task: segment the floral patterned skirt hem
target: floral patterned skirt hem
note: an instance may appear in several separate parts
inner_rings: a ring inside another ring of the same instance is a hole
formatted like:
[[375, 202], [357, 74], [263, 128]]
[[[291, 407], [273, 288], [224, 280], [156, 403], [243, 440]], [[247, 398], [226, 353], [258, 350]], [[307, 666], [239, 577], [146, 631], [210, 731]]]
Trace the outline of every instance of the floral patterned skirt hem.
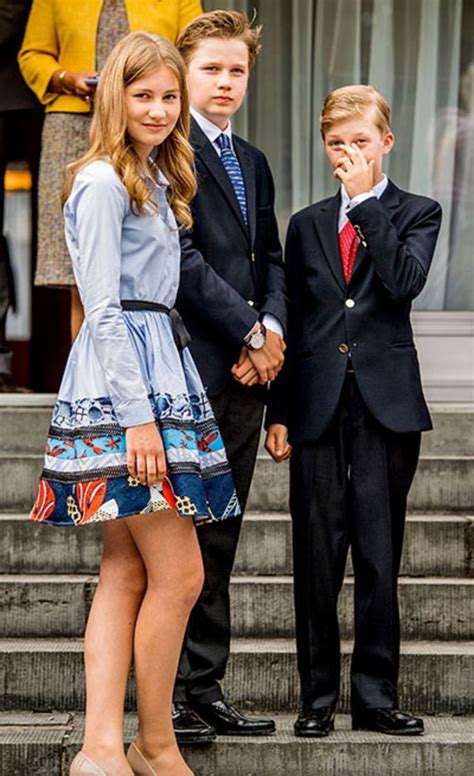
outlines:
[[224, 520], [240, 514], [240, 508], [221, 436], [205, 395], [186, 397], [189, 411], [186, 417], [163, 417], [163, 397], [150, 397], [163, 442], [168, 465], [167, 475], [161, 483], [148, 488], [129, 474], [126, 463], [126, 431], [117, 424], [110, 401], [106, 399], [86, 400], [88, 422], [77, 425], [77, 418], [84, 415], [85, 401], [72, 403], [61, 400], [56, 403], [47, 443], [44, 466], [31, 516], [34, 521], [57, 526], [77, 526], [172, 509], [181, 517], [192, 517], [196, 525]]
[[78, 526], [167, 510], [175, 510], [180, 517], [191, 517], [197, 526], [226, 519], [240, 514], [231, 475], [225, 473], [209, 481], [207, 499], [203, 501], [203, 490], [199, 475], [167, 475], [162, 482], [151, 487], [141, 485], [136, 478], [126, 475], [76, 482], [60, 482], [49, 478], [49, 473], [44, 472], [40, 479], [36, 501], [30, 516], [33, 521], [56, 526]]

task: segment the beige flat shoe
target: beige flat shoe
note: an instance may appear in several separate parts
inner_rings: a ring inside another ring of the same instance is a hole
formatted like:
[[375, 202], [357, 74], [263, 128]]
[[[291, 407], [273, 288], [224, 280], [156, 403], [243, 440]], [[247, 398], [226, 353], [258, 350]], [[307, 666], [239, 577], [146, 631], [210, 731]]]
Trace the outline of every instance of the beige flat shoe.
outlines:
[[132, 742], [127, 753], [127, 760], [134, 772], [135, 776], [157, 776], [156, 772], [153, 768], [150, 763], [134, 742]]
[[70, 776], [107, 776], [106, 772], [94, 763], [81, 752], [79, 752], [74, 759], [71, 765], [70, 772]]

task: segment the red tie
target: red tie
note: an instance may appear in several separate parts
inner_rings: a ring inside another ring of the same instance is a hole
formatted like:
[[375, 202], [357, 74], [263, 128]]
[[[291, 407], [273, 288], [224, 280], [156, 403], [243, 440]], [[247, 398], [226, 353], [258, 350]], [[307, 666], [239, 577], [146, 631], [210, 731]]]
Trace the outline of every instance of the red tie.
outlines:
[[339, 241], [340, 253], [344, 277], [346, 282], [349, 283], [355, 260], [359, 241], [355, 230], [349, 219], [339, 234]]

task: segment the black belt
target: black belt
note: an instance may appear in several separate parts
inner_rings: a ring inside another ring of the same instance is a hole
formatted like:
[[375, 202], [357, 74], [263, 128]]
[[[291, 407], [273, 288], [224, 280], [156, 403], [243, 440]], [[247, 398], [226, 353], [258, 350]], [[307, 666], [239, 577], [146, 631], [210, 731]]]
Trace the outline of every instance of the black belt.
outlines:
[[191, 337], [178, 311], [174, 308], [170, 308], [164, 305], [158, 303], [141, 300], [121, 300], [121, 305], [123, 309], [129, 311], [144, 310], [165, 313], [170, 317], [171, 321], [173, 337], [176, 345], [182, 351], [191, 341]]

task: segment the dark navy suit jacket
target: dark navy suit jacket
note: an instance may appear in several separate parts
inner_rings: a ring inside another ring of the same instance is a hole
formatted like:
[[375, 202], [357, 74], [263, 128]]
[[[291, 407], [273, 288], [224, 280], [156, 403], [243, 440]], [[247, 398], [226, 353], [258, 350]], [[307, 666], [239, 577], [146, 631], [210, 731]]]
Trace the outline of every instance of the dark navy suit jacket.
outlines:
[[194, 223], [191, 230], [183, 234], [181, 239], [182, 253], [180, 285], [177, 306], [192, 337], [190, 348], [206, 387], [211, 396], [221, 393], [232, 379], [230, 369], [237, 359], [245, 336], [264, 313], [272, 313], [286, 330], [286, 289], [285, 274], [274, 209], [274, 184], [266, 158], [262, 152], [233, 134], [233, 144], [241, 166], [246, 188], [249, 226], [245, 225], [231, 182], [216, 151], [193, 119], [190, 139], [194, 149], [198, 189], [192, 204]]
[[289, 301], [288, 346], [284, 370], [272, 388], [266, 423], [279, 422], [289, 426], [289, 440], [294, 443], [310, 443], [316, 441], [327, 428], [337, 408], [348, 364], [353, 366], [360, 391], [369, 410], [384, 427], [395, 432], [414, 432], [431, 428], [431, 421], [422, 391], [418, 361], [410, 320], [411, 303], [424, 287], [433, 255], [441, 221], [441, 208], [436, 201], [402, 191], [390, 181], [380, 200], [368, 199], [349, 211], [348, 216], [361, 238], [351, 278], [347, 286], [343, 277], [338, 240], [338, 220], [341, 201], [340, 194], [310, 206], [295, 215], [290, 221], [286, 246], [286, 263]]

